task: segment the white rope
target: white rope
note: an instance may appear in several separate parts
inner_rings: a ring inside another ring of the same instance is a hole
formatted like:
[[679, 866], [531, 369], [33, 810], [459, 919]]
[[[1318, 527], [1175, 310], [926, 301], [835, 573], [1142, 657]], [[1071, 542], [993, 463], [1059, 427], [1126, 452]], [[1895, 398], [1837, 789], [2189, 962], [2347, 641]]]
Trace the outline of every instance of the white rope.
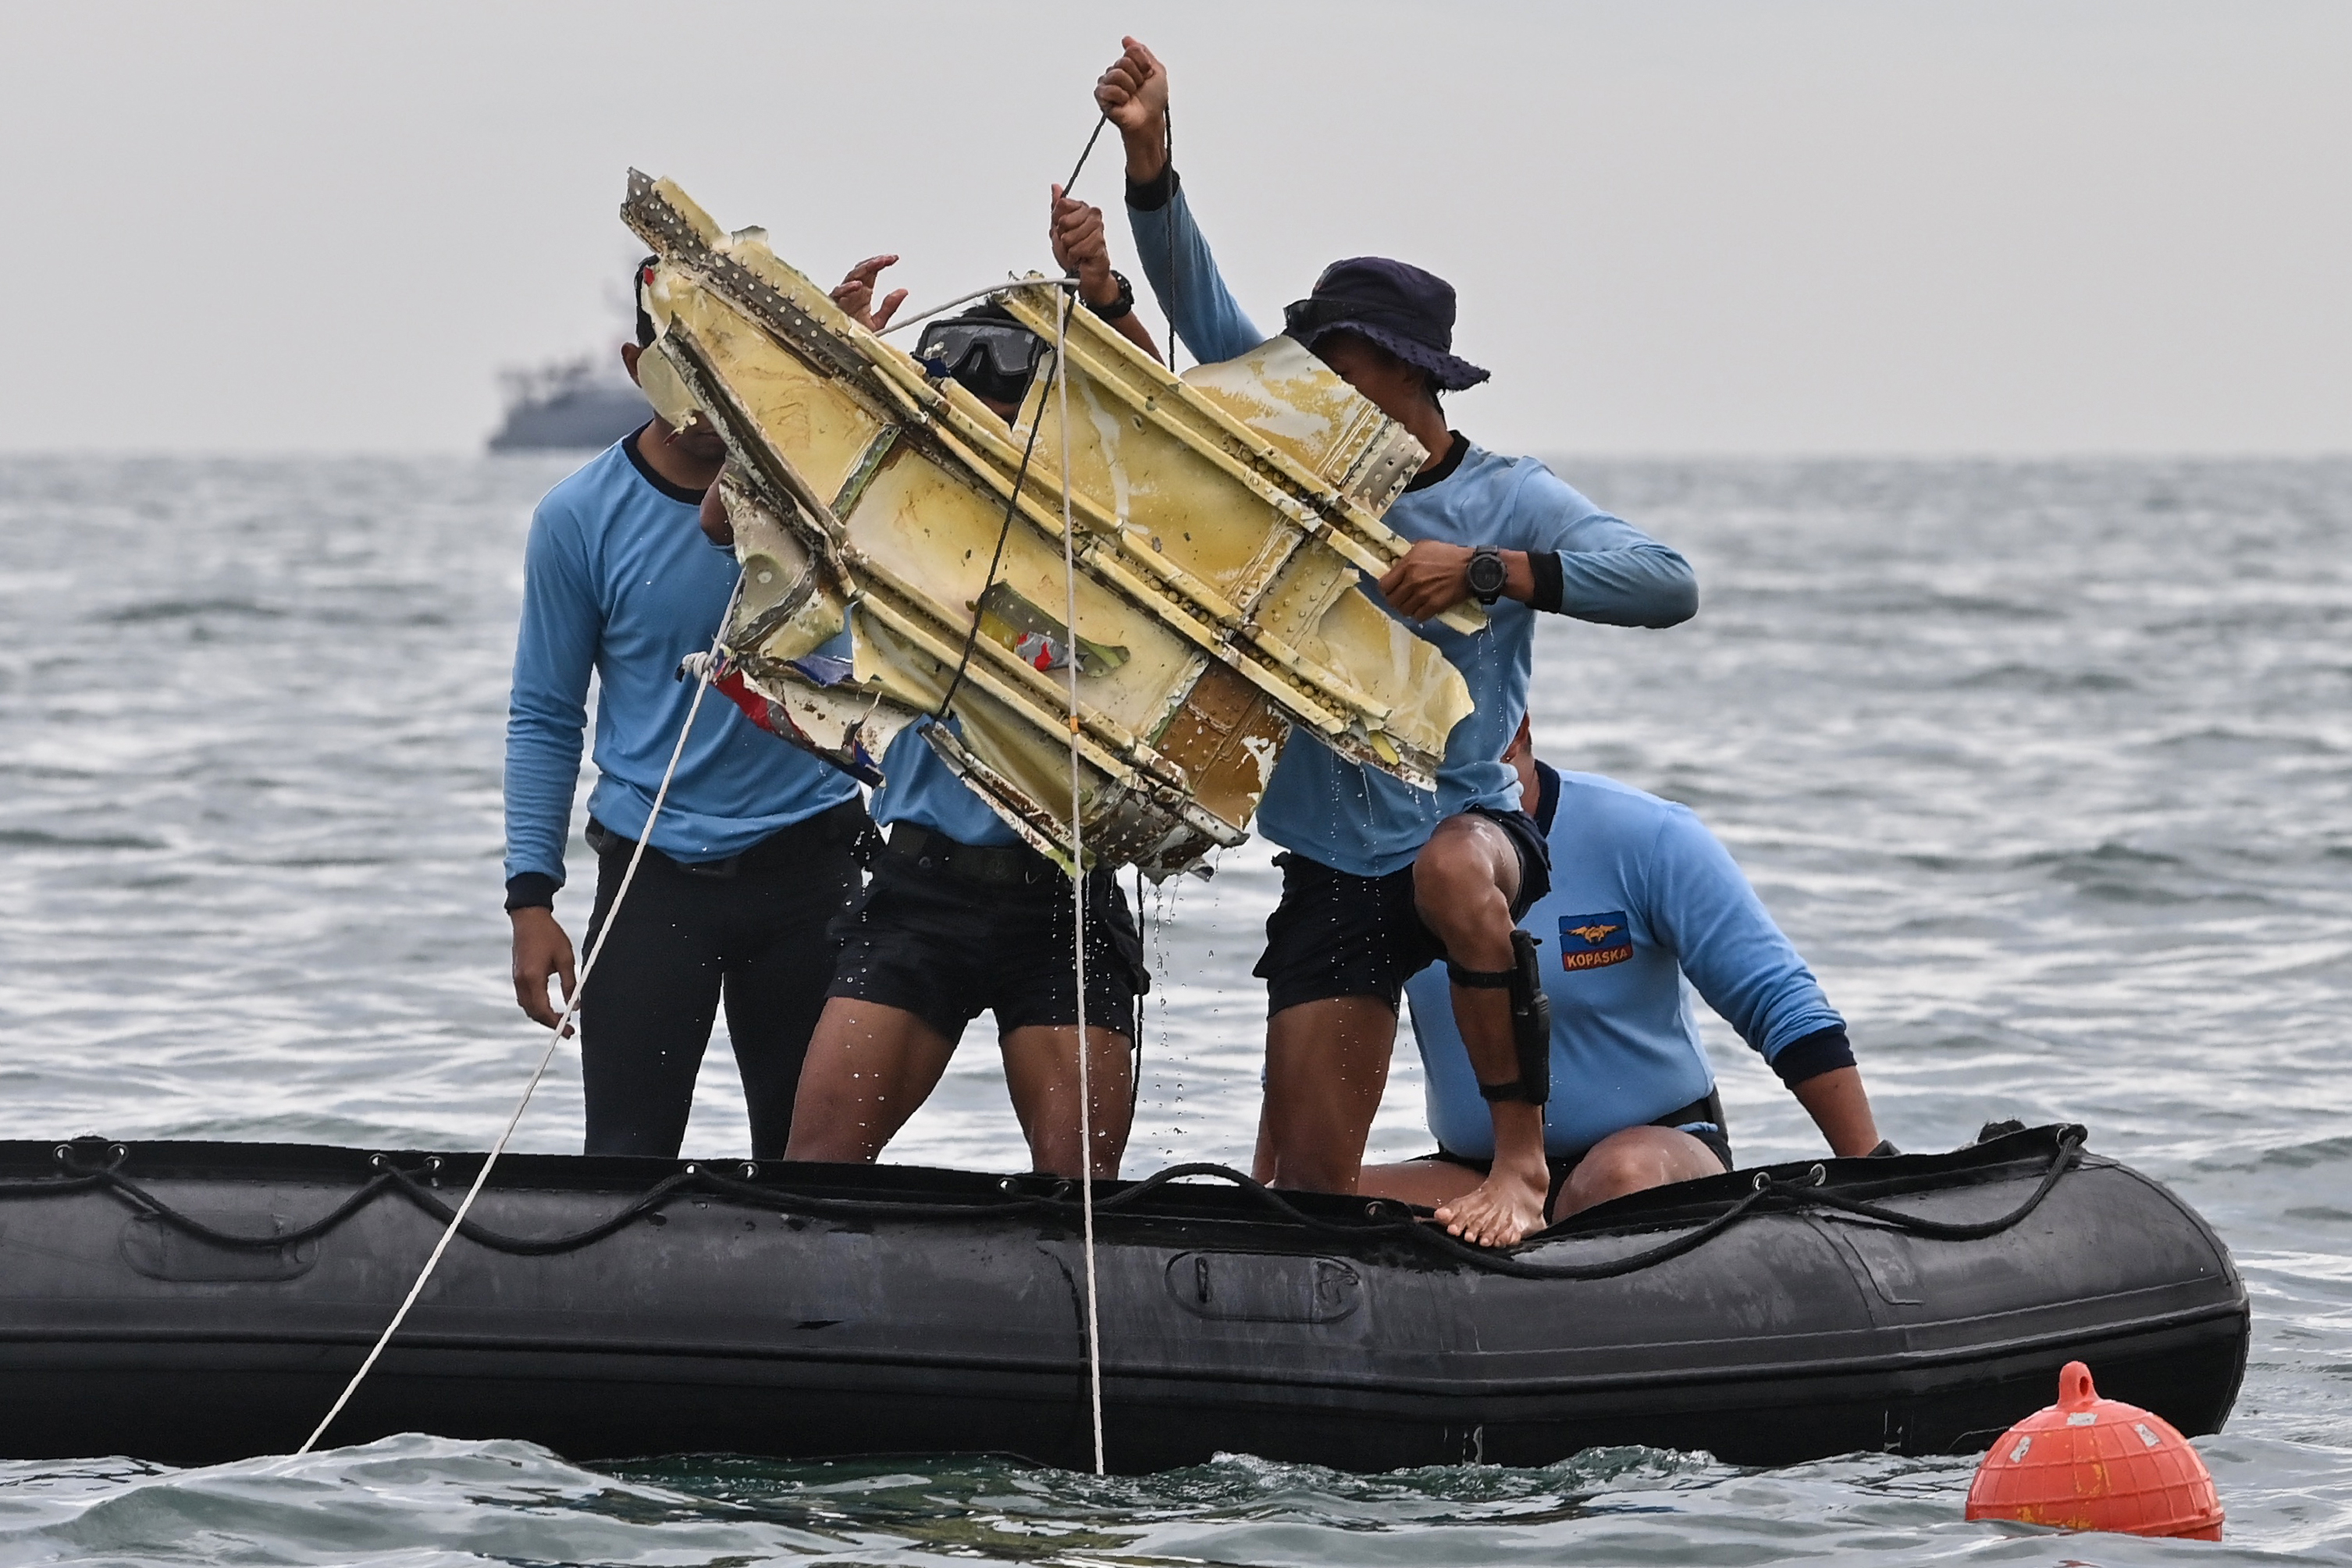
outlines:
[[587, 982], [614, 926], [667, 798], [721, 648], [720, 643], [742, 587], [740, 574], [719, 621], [709, 659], [704, 661], [689, 706], [648, 816], [603, 924], [574, 983], [565, 1009], [503, 1129], [482, 1163], [469, 1188], [394, 1314], [324, 1417], [295, 1452], [299, 1456], [310, 1453], [359, 1388], [410, 1312], [475, 1203], [491, 1170], [507, 1147], [562, 1040], [566, 1037], [582, 1004]]
[[877, 331], [877, 336], [888, 335], [971, 301], [1027, 287], [1050, 287], [1074, 291], [1080, 286], [1076, 277], [1052, 277], [1040, 276], [1013, 278], [961, 295], [912, 315], [898, 319]]
[[1094, 1467], [1096, 1475], [1105, 1474], [1101, 1360], [1092, 1176], [1090, 1041], [1087, 1037], [1085, 947], [1087, 873], [1083, 852], [1078, 630], [1070, 458], [1066, 335], [1073, 298], [1065, 293], [1055, 318], [1055, 374], [1057, 391], [1066, 589], [1066, 663], [1069, 701], [1068, 728], [1071, 789], [1071, 841], [1074, 899], [1074, 967], [1076, 985], [1082, 1207], [1086, 1283], [1085, 1299]]

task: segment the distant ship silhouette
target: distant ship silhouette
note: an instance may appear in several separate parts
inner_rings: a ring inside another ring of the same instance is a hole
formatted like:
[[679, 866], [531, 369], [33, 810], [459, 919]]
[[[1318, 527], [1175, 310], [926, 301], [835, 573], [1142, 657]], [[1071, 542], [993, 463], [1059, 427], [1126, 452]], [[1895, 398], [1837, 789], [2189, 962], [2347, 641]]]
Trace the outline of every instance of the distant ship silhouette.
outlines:
[[553, 450], [594, 450], [607, 446], [651, 419], [652, 412], [642, 392], [605, 356], [583, 355], [579, 358], [500, 372], [508, 395], [503, 424], [488, 439], [488, 449], [493, 453]]

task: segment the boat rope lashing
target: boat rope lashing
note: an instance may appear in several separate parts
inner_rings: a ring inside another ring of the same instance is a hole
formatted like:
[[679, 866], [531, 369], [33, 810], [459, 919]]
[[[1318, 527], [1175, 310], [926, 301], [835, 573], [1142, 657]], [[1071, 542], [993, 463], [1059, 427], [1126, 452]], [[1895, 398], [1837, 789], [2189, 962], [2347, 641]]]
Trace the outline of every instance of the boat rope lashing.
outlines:
[[[113, 1144], [105, 1164], [83, 1164], [75, 1144], [60, 1143], [56, 1156], [65, 1175], [0, 1184], [0, 1199], [47, 1199], [104, 1187], [136, 1210], [215, 1247], [267, 1253], [317, 1241], [383, 1197], [400, 1197], [479, 1246], [520, 1258], [546, 1258], [591, 1246], [687, 1194], [708, 1194], [742, 1206], [821, 1220], [956, 1220], [998, 1223], [1014, 1217], [1070, 1221], [1067, 1179], [1045, 1192], [1024, 1192], [1020, 1184], [1035, 1177], [1003, 1177], [981, 1200], [900, 1199], [897, 1197], [823, 1197], [751, 1181], [757, 1166], [738, 1180], [707, 1161], [691, 1161], [589, 1228], [551, 1237], [510, 1237], [457, 1214], [433, 1188], [442, 1167], [441, 1156], [428, 1156], [420, 1171], [402, 1171], [386, 1154], [371, 1156], [376, 1174], [317, 1221], [262, 1237], [224, 1231], [163, 1201], [119, 1170], [131, 1153]], [[1093, 1202], [1097, 1216], [1138, 1208], [1155, 1193], [1189, 1177], [1208, 1177], [1234, 1187], [1275, 1221], [1342, 1241], [1404, 1241], [1476, 1270], [1527, 1279], [1610, 1279], [1686, 1252], [1748, 1216], [1830, 1207], [1929, 1241], [1984, 1241], [2030, 1217], [2082, 1155], [2083, 1128], [2062, 1126], [2033, 1193], [2005, 1215], [1958, 1225], [1845, 1197], [1824, 1186], [1829, 1169], [1817, 1164], [1793, 1178], [1758, 1170], [1743, 1193], [1697, 1228], [1657, 1248], [1599, 1265], [1550, 1265], [1457, 1240], [1399, 1205], [1375, 1198], [1347, 1221], [1316, 1216], [1234, 1168], [1204, 1163], [1171, 1166]], [[1621, 1234], [1626, 1225], [1591, 1225], [1578, 1215], [1523, 1240], [1517, 1253], [1591, 1234]], [[1658, 1228], [1657, 1220], [1641, 1220], [1636, 1228]]]
[[564, 1009], [505, 1124], [404, 1299], [336, 1400], [295, 1453], [299, 1456], [310, 1452], [366, 1378], [415, 1303], [453, 1239], [459, 1234], [493, 1167], [506, 1149], [562, 1040], [569, 1035], [584, 999], [585, 989], [619, 917], [675, 778], [694, 724], [723, 653], [723, 640], [742, 588], [740, 571], [720, 614], [709, 653], [697, 674], [695, 688], [659, 786], [604, 922], [582, 966]]
[[[396, 1195], [485, 1249], [518, 1256], [552, 1256], [593, 1245], [688, 1194], [705, 1194], [760, 1210], [867, 1224], [888, 1219], [999, 1223], [1016, 1218], [1066, 1221], [1078, 1205], [1058, 1195], [1075, 1185], [1065, 1180], [1045, 1194], [1020, 1191], [1022, 1178], [1005, 1177], [977, 1200], [822, 1197], [766, 1185], [726, 1175], [712, 1162], [690, 1162], [607, 1217], [580, 1230], [547, 1237], [511, 1237], [462, 1218], [432, 1188], [443, 1161], [432, 1155], [420, 1171], [403, 1170], [382, 1154], [371, 1157], [376, 1174], [322, 1218], [292, 1230], [253, 1235], [222, 1230], [174, 1207], [120, 1172], [129, 1150], [115, 1144], [102, 1165], [85, 1165], [75, 1144], [55, 1148], [63, 1176], [0, 1183], [0, 1200], [47, 1198], [106, 1188], [136, 1210], [210, 1245], [236, 1250], [280, 1251], [322, 1238], [383, 1197]], [[1957, 1224], [1931, 1219], [1829, 1191], [1824, 1166], [1816, 1164], [1793, 1179], [1756, 1172], [1746, 1191], [1703, 1224], [1654, 1249], [1594, 1265], [1551, 1265], [1462, 1242], [1416, 1217], [1381, 1218], [1398, 1207], [1379, 1199], [1360, 1207], [1362, 1218], [1337, 1220], [1312, 1214], [1242, 1173], [1213, 1163], [1170, 1166], [1094, 1203], [1097, 1216], [1138, 1209], [1152, 1196], [1181, 1180], [1207, 1177], [1231, 1186], [1271, 1218], [1314, 1234], [1353, 1242], [1403, 1240], [1478, 1271], [1538, 1279], [1601, 1279], [1638, 1270], [1689, 1251], [1751, 1215], [1826, 1208], [1867, 1218], [1893, 1230], [1931, 1240], [1980, 1240], [2019, 1225], [2034, 1211], [2079, 1158], [2084, 1134], [2079, 1126], [2058, 1127], [2036, 1188], [2016, 1209], [1986, 1220]], [[1622, 1234], [1622, 1224], [1589, 1225], [1573, 1217], [1522, 1243], [1519, 1250], [1591, 1234]]]
[[1097, 1277], [1093, 1188], [1094, 1146], [1091, 1111], [1091, 1052], [1087, 1014], [1086, 928], [1087, 873], [1083, 840], [1083, 764], [1081, 744], [1076, 572], [1069, 442], [1066, 332], [1075, 297], [1066, 291], [1058, 297], [1054, 350], [1060, 473], [1066, 629], [1072, 653], [1064, 664], [1067, 679], [1074, 988], [1078, 1090], [1079, 1165], [1085, 1281], [1084, 1298], [1094, 1470], [1105, 1474], [1105, 1458]]

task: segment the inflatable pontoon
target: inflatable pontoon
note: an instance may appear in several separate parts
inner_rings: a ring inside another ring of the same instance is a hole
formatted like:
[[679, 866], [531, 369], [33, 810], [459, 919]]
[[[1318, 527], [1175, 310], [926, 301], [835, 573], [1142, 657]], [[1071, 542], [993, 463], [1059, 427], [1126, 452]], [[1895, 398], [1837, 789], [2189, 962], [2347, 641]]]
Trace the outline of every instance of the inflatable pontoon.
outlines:
[[[1769, 1166], [1662, 1189], [1595, 1208], [1504, 1254], [1463, 1246], [1395, 1203], [1270, 1192], [1213, 1166], [1096, 1186], [1108, 1462], [1129, 1472], [1192, 1464], [1228, 1450], [1363, 1470], [1469, 1460], [1538, 1466], [1593, 1445], [1647, 1444], [1767, 1464], [1859, 1450], [1975, 1450], [2044, 1402], [2063, 1363], [2084, 1360], [2110, 1396], [2152, 1408], [2191, 1435], [2217, 1430], [2232, 1405], [2247, 1354], [2248, 1296], [2225, 1249], [2201, 1219], [2159, 1184], [2084, 1149], [2080, 1127], [2001, 1133], [1956, 1153]], [[1001, 1452], [1074, 1467], [1090, 1458], [1078, 1200], [1068, 1182], [910, 1168], [509, 1155], [408, 1320], [326, 1440], [349, 1444], [403, 1430], [531, 1439], [578, 1459], [721, 1450], [797, 1458], [903, 1452]], [[293, 1145], [0, 1142], [0, 1455], [26, 1458], [120, 1454], [186, 1464], [291, 1450], [323, 1415], [415, 1278], [481, 1157]]]

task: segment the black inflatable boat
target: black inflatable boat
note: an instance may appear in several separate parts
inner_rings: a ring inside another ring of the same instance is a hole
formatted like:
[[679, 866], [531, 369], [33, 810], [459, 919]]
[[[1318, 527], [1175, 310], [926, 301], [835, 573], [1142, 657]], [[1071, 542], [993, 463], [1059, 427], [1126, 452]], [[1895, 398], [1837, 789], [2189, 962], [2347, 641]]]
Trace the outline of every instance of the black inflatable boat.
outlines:
[[[1392, 1204], [1269, 1193], [1210, 1166], [1097, 1188], [1108, 1458], [1123, 1471], [1177, 1467], [1227, 1449], [1360, 1469], [1465, 1461], [1540, 1465], [1595, 1444], [1650, 1444], [1769, 1464], [1859, 1449], [1974, 1450], [2046, 1400], [2063, 1362], [2087, 1361], [2103, 1393], [2153, 1408], [2192, 1435], [2218, 1430], [2234, 1399], [2247, 1352], [2248, 1297], [2224, 1248], [2201, 1219], [2158, 1184], [2083, 1149], [2079, 1127], [2000, 1134], [1953, 1154], [1769, 1166], [1619, 1200], [1500, 1256], [1455, 1244]], [[326, 1441], [352, 1442], [402, 1430], [534, 1439], [577, 1459], [722, 1449], [789, 1458], [986, 1450], [1071, 1466], [1088, 1462], [1078, 1206], [1067, 1183], [942, 1171], [527, 1155], [503, 1160], [411, 1318]], [[480, 1157], [289, 1145], [0, 1142], [0, 1454], [26, 1458], [123, 1454], [185, 1464], [292, 1449], [322, 1415], [411, 1282]]]

